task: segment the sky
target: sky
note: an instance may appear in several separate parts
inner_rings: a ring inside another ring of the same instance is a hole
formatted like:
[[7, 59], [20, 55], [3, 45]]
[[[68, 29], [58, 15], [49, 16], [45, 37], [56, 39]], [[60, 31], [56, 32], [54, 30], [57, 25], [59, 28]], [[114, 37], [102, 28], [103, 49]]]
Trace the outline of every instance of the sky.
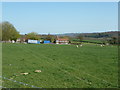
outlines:
[[49, 33], [53, 34], [64, 33], [85, 33], [100, 32], [113, 31], [118, 30], [118, 3], [116, 2], [3, 2], [2, 5], [2, 21], [7, 21], [14, 25], [15, 28], [22, 34], [24, 34], [32, 32], [36, 32], [40, 34], [45, 34]]

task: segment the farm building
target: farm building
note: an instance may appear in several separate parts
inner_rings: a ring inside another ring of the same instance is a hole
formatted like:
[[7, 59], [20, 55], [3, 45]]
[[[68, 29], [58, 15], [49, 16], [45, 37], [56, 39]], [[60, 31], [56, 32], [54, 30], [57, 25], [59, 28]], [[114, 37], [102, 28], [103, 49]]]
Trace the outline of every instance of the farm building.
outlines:
[[40, 41], [38, 40], [32, 40], [28, 39], [28, 43], [36, 44], [40, 44]]
[[67, 38], [63, 38], [57, 37], [56, 42], [56, 44], [69, 44], [69, 39]]
[[21, 43], [26, 41], [27, 37], [26, 39], [25, 35], [20, 35], [20, 38], [17, 39], [16, 42], [21, 42]]
[[44, 44], [49, 44], [51, 42], [48, 40], [44, 40]]

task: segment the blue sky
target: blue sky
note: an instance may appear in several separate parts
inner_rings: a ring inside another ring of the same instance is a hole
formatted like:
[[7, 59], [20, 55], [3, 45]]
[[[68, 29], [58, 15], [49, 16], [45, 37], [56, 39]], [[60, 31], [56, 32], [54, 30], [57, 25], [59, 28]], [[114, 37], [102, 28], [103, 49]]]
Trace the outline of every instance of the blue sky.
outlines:
[[55, 2], [57, 3], [53, 2], [3, 2], [2, 5], [2, 20], [4, 21], [8, 21], [13, 24], [18, 31], [23, 34], [31, 32], [36, 32], [40, 34], [45, 33], [52, 33], [50, 34], [57, 33], [80, 33], [97, 32], [101, 32], [113, 30], [117, 30], [118, 26], [118, 3], [116, 2]]

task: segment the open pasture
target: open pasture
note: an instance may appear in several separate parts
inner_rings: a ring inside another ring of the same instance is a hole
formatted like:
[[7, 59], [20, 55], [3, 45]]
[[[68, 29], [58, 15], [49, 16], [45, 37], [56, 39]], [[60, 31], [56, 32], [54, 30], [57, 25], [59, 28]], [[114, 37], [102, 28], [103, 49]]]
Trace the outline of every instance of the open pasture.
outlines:
[[[2, 74], [4, 78], [3, 79], [3, 87], [12, 88], [31, 88], [35, 86], [37, 87], [44, 88], [112, 88], [117, 87], [118, 75], [118, 57], [117, 46], [110, 46], [100, 47], [100, 45], [88, 44], [83, 45], [83, 46], [78, 48], [74, 45], [57, 45], [29, 44], [13, 44], [3, 43], [2, 48], [2, 68], [3, 72]], [[35, 72], [35, 70], [39, 70], [42, 72]], [[20, 73], [29, 73], [25, 75]]]

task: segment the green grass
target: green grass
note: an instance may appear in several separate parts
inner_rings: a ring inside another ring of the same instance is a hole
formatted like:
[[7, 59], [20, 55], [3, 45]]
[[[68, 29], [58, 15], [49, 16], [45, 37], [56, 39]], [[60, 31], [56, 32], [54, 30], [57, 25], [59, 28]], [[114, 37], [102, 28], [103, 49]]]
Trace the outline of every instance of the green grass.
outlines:
[[[2, 43], [0, 43], [0, 76], [2, 76]], [[2, 79], [1, 77], [0, 79], [0, 86], [3, 86], [2, 85], [2, 81], [1, 83]], [[0, 88], [1, 90], [1, 87]]]
[[[117, 74], [118, 70], [117, 64], [118, 65], [117, 47], [115, 46], [111, 46], [101, 47], [98, 45], [91, 44], [87, 44], [83, 45], [83, 47], [76, 48], [76, 46], [74, 45], [58, 45], [28, 44], [6, 44], [4, 43], [2, 49], [3, 47], [3, 61], [2, 59], [3, 65], [3, 76], [17, 81], [22, 82], [39, 87], [46, 88], [112, 88], [117, 87], [117, 82], [118, 78]], [[8, 80], [4, 80], [3, 85], [4, 87], [13, 88], [30, 88], [32, 87], [22, 85]], [[27, 72], [31, 73], [27, 75], [21, 75], [20, 73], [22, 72]], [[43, 72], [37, 73], [33, 72], [36, 70], [40, 70]], [[19, 76], [14, 76], [17, 75]]]
[[97, 43], [102, 43], [100, 44], [104, 43], [100, 40], [82, 40], [85, 42]]
[[[84, 42], [89, 43], [94, 43], [98, 44], [96, 43], [103, 44], [103, 41], [102, 41], [98, 39], [99, 40], [82, 40], [82, 42], [86, 43]], [[70, 41], [72, 42], [70, 43], [81, 43], [79, 39], [74, 39]]]

